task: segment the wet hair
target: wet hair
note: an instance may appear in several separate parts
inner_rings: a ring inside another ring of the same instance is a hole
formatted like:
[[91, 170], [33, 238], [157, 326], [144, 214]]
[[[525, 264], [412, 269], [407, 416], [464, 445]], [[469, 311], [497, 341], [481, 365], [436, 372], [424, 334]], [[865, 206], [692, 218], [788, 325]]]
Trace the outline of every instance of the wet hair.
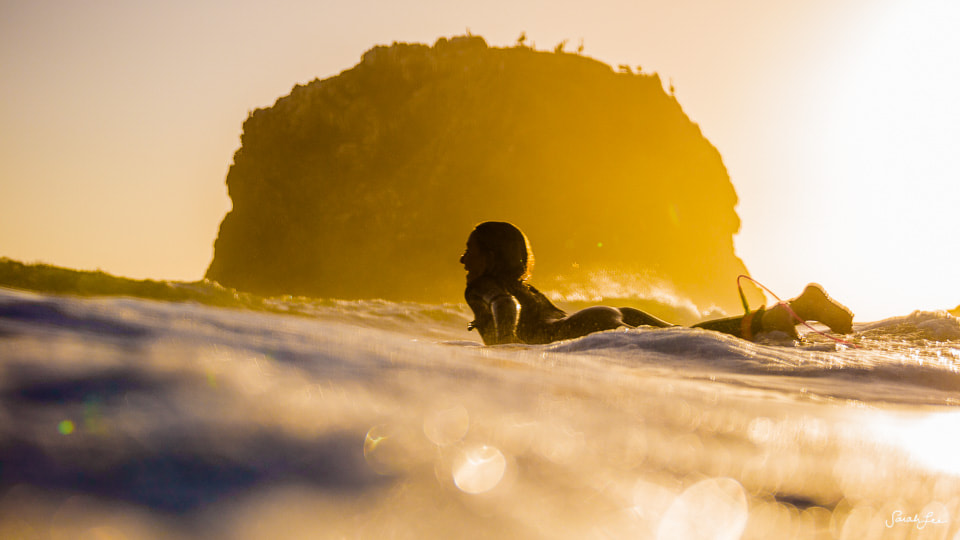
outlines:
[[495, 222], [491, 221], [478, 224], [469, 236], [486, 255], [488, 267], [485, 273], [501, 279], [524, 281], [530, 277], [534, 263], [533, 253], [527, 238], [516, 226], [506, 222]]

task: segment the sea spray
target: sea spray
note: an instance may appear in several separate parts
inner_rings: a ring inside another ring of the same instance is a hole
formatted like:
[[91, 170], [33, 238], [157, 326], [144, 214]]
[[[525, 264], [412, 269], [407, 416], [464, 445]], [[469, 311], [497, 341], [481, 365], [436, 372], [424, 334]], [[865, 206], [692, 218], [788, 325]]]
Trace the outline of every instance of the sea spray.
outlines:
[[[273, 299], [269, 311], [123, 298], [61, 296], [0, 289], [0, 533], [77, 536], [90, 531], [133, 537], [198, 537], [265, 538], [279, 536], [462, 538], [521, 537], [768, 538], [788, 532], [801, 539], [832, 531], [836, 537], [861, 537], [871, 530], [909, 536], [923, 518], [928, 533], [950, 538], [959, 527], [957, 464], [944, 449], [954, 448], [959, 342], [943, 330], [957, 321], [941, 313], [922, 313], [854, 327], [855, 349], [819, 341], [815, 334], [784, 345], [757, 344], [697, 329], [618, 330], [551, 345], [482, 347], [465, 328], [469, 313], [463, 306], [381, 302], [344, 302]], [[282, 305], [298, 316], [276, 313]]]

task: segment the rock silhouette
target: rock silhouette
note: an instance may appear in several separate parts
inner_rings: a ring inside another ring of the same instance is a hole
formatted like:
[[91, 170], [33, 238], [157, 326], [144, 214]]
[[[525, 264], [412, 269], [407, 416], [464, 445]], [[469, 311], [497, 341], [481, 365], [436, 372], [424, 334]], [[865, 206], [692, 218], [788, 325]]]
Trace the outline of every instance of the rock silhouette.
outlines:
[[259, 294], [461, 302], [465, 276], [457, 261], [471, 227], [483, 220], [511, 220], [528, 234], [538, 261], [531, 282], [560, 299], [639, 298], [664, 289], [701, 307], [735, 312], [741, 309], [734, 278], [747, 270], [734, 251], [733, 236], [741, 225], [735, 210], [737, 197], [720, 156], [655, 74], [615, 72], [610, 66], [577, 54], [540, 52], [527, 47], [493, 48], [477, 35], [438, 40], [433, 46], [397, 43], [368, 50], [358, 65], [333, 77], [297, 86], [269, 108], [253, 111], [243, 125], [242, 142], [226, 179], [233, 207], [222, 222], [207, 277], [226, 286]]

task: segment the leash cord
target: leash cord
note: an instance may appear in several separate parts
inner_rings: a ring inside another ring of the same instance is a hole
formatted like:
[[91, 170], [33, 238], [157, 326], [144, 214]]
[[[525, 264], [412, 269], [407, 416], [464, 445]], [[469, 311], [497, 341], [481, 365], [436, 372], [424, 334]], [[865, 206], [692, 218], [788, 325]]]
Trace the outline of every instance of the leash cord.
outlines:
[[768, 293], [776, 299], [778, 303], [777, 305], [782, 305], [792, 317], [812, 331], [818, 334], [828, 338], [840, 344], [846, 345], [855, 348], [859, 348], [856, 344], [836, 337], [812, 327], [807, 321], [797, 315], [792, 308], [770, 289], [755, 279], [745, 274], [742, 274], [737, 277], [737, 285], [741, 300], [745, 311], [746, 316], [750, 311], [742, 285], [742, 279], [747, 279]]

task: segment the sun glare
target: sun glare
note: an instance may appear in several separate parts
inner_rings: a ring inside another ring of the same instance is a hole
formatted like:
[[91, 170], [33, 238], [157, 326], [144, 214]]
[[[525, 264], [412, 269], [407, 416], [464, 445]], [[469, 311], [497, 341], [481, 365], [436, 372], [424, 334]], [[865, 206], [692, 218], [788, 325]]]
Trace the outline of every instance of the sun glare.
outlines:
[[[850, 47], [839, 59], [830, 102], [829, 127], [820, 136], [824, 175], [836, 204], [835, 213], [848, 212], [854, 233], [851, 249], [859, 260], [875, 261], [877, 278], [887, 281], [877, 292], [902, 284], [913, 305], [897, 306], [896, 310], [951, 308], [960, 300], [960, 292], [952, 275], [960, 264], [960, 254], [954, 238], [957, 203], [960, 199], [956, 150], [960, 145], [960, 112], [955, 95], [960, 84], [960, 63], [956, 63], [956, 51], [960, 49], [960, 38], [955, 30], [960, 21], [960, 5], [944, 1], [927, 2], [898, 2], [876, 10], [851, 37]], [[863, 265], [850, 270], [865, 280]]]
[[925, 469], [960, 476], [960, 457], [955, 450], [960, 442], [960, 413], [936, 413], [913, 418], [881, 418], [872, 424], [872, 431], [879, 440], [888, 442], [906, 451], [915, 465]]

